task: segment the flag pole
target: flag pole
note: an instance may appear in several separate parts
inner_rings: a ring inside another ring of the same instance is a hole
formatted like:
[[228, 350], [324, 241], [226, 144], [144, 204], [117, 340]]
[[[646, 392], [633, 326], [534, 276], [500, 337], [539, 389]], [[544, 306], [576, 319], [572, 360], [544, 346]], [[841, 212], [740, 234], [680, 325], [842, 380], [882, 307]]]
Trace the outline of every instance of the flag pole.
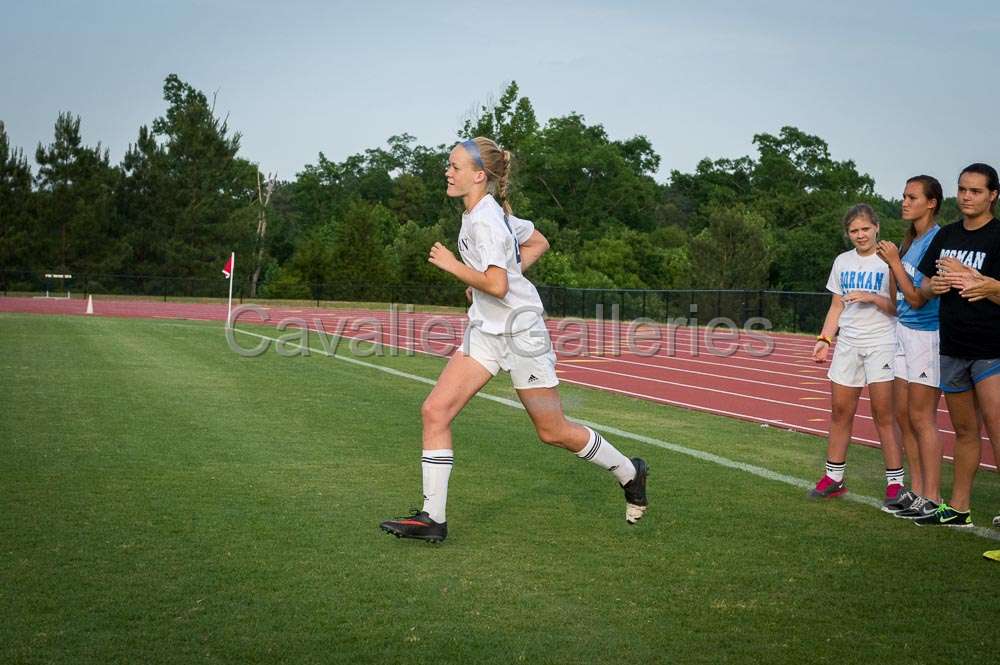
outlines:
[[233, 285], [235, 273], [235, 252], [232, 252], [230, 260], [229, 293], [227, 311], [226, 327], [231, 329], [231, 321], [232, 299]]

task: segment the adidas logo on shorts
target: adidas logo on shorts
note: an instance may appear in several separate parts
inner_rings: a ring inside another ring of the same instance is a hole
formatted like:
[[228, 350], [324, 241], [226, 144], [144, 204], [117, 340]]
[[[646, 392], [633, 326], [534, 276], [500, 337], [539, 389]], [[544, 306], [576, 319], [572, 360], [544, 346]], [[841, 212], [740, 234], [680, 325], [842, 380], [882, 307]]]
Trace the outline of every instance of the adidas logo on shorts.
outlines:
[[886, 364], [885, 364], [882, 369], [885, 370], [891, 370], [892, 368], [890, 365]]
[[927, 372], [922, 372], [919, 376], [919, 378], [924, 378], [924, 379], [928, 378], [928, 375], [925, 373]]
[[532, 383], [538, 381], [539, 379], [535, 375], [531, 374], [528, 378], [528, 383]]

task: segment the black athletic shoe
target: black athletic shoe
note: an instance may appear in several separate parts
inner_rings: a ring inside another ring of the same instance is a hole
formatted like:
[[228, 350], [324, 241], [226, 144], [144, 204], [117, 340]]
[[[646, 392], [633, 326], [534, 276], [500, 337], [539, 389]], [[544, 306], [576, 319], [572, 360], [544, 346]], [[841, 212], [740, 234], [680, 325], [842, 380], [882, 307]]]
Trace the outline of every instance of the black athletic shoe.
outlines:
[[939, 504], [929, 499], [918, 497], [910, 507], [902, 511], [893, 514], [894, 516], [903, 519], [913, 519], [926, 517], [935, 513], [939, 509]]
[[892, 514], [897, 514], [910, 508], [918, 500], [918, 495], [910, 489], [901, 488], [894, 497], [886, 496], [883, 502], [882, 511]]
[[944, 503], [941, 503], [936, 512], [931, 515], [914, 519], [912, 522], [918, 526], [944, 526], [956, 528], [972, 528], [973, 524], [970, 511], [958, 511]]
[[646, 493], [646, 482], [649, 470], [647, 463], [641, 458], [636, 457], [631, 460], [637, 473], [634, 478], [623, 486], [626, 502], [626, 521], [632, 525], [642, 518], [648, 505]]
[[441, 543], [447, 536], [447, 522], [438, 523], [432, 520], [426, 512], [420, 511], [415, 511], [411, 515], [385, 521], [380, 524], [380, 528], [387, 533], [394, 535], [398, 538], [408, 538], [424, 540], [433, 543]]

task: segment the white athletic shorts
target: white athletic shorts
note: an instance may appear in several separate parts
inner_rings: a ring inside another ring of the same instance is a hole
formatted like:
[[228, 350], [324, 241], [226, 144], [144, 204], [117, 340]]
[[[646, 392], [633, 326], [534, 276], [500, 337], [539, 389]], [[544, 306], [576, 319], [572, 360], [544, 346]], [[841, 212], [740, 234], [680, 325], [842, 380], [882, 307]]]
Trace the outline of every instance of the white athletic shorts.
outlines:
[[940, 368], [939, 331], [926, 331], [911, 329], [897, 322], [897, 344], [895, 358], [895, 377], [903, 379], [909, 382], [927, 385], [936, 388], [940, 386]]
[[557, 386], [559, 382], [555, 372], [556, 358], [544, 321], [540, 319], [535, 325], [526, 330], [510, 334], [491, 334], [483, 332], [479, 327], [469, 327], [461, 351], [476, 360], [494, 376], [501, 370], [510, 372], [514, 389], [549, 388]]
[[894, 375], [895, 347], [889, 345], [865, 347], [855, 347], [838, 340], [828, 374], [831, 381], [847, 387], [861, 387], [873, 383], [893, 381]]

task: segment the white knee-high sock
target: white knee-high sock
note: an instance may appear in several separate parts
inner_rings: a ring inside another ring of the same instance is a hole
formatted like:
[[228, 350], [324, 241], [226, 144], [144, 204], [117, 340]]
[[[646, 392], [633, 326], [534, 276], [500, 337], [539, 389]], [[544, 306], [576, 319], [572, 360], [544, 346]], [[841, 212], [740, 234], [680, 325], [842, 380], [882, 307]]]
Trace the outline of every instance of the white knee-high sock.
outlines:
[[604, 469], [611, 471], [621, 485], [625, 485], [635, 477], [636, 473], [635, 468], [632, 462], [599, 434], [590, 428], [585, 426], [590, 436], [588, 444], [580, 451], [576, 453], [579, 458], [590, 461]]
[[453, 464], [453, 451], [449, 449], [441, 449], [437, 450], [423, 450], [421, 459], [422, 467], [423, 491], [424, 501], [422, 510], [428, 514], [433, 521], [441, 523], [446, 522], [446, 507], [448, 483]]

